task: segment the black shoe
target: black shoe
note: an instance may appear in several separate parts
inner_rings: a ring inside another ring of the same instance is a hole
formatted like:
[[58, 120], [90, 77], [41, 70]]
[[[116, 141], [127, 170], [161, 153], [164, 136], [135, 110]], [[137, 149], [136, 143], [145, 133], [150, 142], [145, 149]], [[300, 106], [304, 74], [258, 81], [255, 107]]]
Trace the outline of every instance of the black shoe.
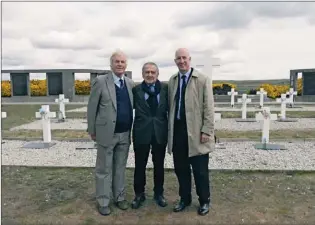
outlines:
[[129, 203], [125, 200], [121, 200], [123, 201], [116, 202], [116, 206], [120, 209], [123, 210], [127, 210], [129, 207]]
[[154, 198], [155, 202], [161, 207], [166, 207], [167, 205], [166, 199], [165, 199], [163, 195], [156, 195]]
[[209, 213], [209, 207], [210, 209], [209, 203], [204, 203], [206, 204], [201, 204], [199, 208], [198, 209], [198, 213], [199, 215], [203, 216]]
[[136, 196], [133, 201], [131, 205], [133, 209], [138, 209], [140, 207], [141, 203], [145, 201], [145, 199], [146, 199], [144, 194], [139, 194], [141, 195], [136, 195]]
[[186, 202], [182, 200], [180, 200], [174, 207], [173, 211], [175, 212], [179, 212], [184, 210], [185, 208], [191, 204], [191, 202]]
[[107, 206], [98, 206], [98, 211], [101, 215], [106, 216], [111, 214], [111, 211], [109, 207]]

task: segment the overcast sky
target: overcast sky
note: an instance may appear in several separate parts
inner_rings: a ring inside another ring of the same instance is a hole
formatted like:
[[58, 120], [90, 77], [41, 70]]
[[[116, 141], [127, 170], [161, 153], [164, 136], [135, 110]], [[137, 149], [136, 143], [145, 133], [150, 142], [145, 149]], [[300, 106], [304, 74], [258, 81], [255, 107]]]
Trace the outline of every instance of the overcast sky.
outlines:
[[182, 2], [136, 3], [132, 2], [128, 3], [98, 2], [89, 3], [69, 2], [2, 2], [2, 69], [82, 68], [91, 69], [109, 69], [109, 56], [114, 50], [119, 49], [125, 51], [129, 58], [127, 69], [133, 71], [133, 77], [137, 80], [141, 80], [141, 66], [147, 61], [154, 61], [160, 66], [160, 80], [166, 80], [177, 71], [173, 60], [175, 50], [180, 47], [187, 47], [191, 53], [193, 65], [211, 62], [204, 57], [207, 52], [212, 51], [213, 57], [220, 58], [221, 69], [216, 69], [212, 79], [231, 79], [235, 80], [250, 79], [268, 79], [289, 78], [289, 70], [301, 68], [315, 68], [315, 3], [256, 3], [252, 2], [216, 3], [186, 3]]

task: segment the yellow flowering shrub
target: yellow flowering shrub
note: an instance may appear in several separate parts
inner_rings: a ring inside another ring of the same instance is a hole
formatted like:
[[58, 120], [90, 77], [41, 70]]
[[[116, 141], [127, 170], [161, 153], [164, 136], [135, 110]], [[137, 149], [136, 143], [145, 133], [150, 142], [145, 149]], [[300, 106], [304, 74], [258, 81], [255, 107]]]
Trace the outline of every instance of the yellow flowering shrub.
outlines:
[[[283, 94], [290, 90], [290, 85], [276, 85], [266, 84], [262, 84], [257, 90], [261, 89], [259, 88], [265, 88], [263, 89], [267, 92], [267, 96], [274, 99], [277, 98], [278, 98]], [[298, 95], [301, 95], [302, 91], [302, 80], [300, 77], [297, 82], [297, 89]]]
[[10, 81], [1, 81], [1, 96], [4, 97], [10, 97], [11, 95], [11, 86]]
[[47, 89], [46, 80], [31, 80], [30, 84], [31, 96], [45, 96], [47, 92]]
[[75, 94], [78, 95], [89, 95], [90, 91], [90, 80], [75, 80]]
[[[268, 97], [273, 98], [278, 98], [283, 93], [289, 90], [289, 85], [280, 85], [262, 84], [256, 89], [263, 88], [267, 93]], [[31, 80], [30, 82], [31, 96], [46, 96], [47, 90], [46, 80]], [[75, 95], [89, 95], [90, 91], [90, 80], [75, 80]], [[214, 93], [227, 94], [226, 92], [231, 88], [236, 89], [236, 85], [229, 83], [214, 83], [213, 86]], [[11, 97], [11, 81], [1, 81], [1, 97]], [[302, 87], [302, 79], [298, 79], [298, 95], [301, 95]]]

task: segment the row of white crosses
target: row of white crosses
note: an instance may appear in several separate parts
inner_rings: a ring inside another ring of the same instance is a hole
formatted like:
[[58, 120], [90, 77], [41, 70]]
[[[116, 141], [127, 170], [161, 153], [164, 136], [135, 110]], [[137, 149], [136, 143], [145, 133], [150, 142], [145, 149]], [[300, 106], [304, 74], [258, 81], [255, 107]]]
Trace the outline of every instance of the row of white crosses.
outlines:
[[[260, 95], [260, 107], [263, 107], [264, 101], [264, 95], [267, 95], [267, 92], [263, 90], [265, 89], [261, 88], [260, 87], [260, 91], [259, 91], [255, 94]], [[234, 107], [235, 97], [233, 97], [238, 95], [238, 91], [237, 93], [233, 87], [229, 93], [228, 91], [228, 95], [232, 96], [231, 97], [231, 106]], [[243, 93], [242, 99], [244, 98], [244, 94]], [[241, 100], [238, 102], [242, 102]]]

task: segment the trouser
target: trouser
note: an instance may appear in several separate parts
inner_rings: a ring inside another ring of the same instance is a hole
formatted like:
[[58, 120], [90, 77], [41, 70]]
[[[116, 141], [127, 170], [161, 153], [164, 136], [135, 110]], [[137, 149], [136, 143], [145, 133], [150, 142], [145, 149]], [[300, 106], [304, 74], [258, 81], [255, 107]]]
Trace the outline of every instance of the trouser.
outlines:
[[125, 171], [129, 152], [130, 142], [130, 131], [122, 133], [115, 133], [113, 139], [112, 144], [105, 147], [101, 145], [97, 144], [97, 155], [95, 173], [96, 171], [96, 198], [100, 206], [108, 206], [110, 202], [111, 195], [116, 203], [125, 199]]
[[141, 194], [145, 192], [146, 178], [146, 168], [151, 147], [152, 145], [152, 152], [151, 150], [153, 164], [154, 176], [154, 189], [153, 189], [155, 196], [163, 194], [164, 190], [163, 186], [164, 184], [164, 162], [166, 150], [166, 144], [158, 144], [154, 136], [150, 144], [138, 144], [134, 146], [135, 158], [134, 184], [134, 191], [136, 195]]
[[177, 177], [179, 184], [179, 195], [184, 202], [188, 204], [192, 201], [191, 192], [191, 185], [192, 180], [191, 173], [191, 166], [192, 169], [196, 187], [196, 191], [199, 198], [199, 203], [202, 204], [206, 203], [210, 203], [210, 184], [208, 164], [209, 162], [209, 154], [200, 155], [192, 157], [188, 156], [189, 147], [188, 146], [188, 139], [186, 122], [176, 120], [174, 124], [174, 132], [173, 153], [173, 157], [175, 173]]

